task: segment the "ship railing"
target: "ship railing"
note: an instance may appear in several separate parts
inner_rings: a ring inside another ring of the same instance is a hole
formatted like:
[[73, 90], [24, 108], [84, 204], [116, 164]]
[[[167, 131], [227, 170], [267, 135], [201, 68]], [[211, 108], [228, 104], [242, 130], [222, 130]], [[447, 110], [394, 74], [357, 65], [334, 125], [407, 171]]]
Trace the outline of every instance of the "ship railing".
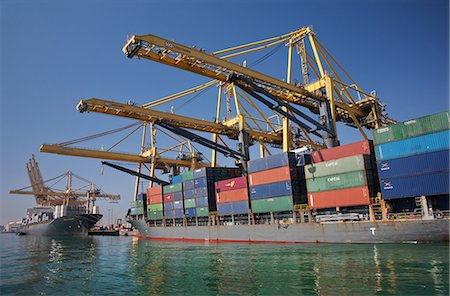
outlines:
[[[421, 219], [423, 218], [422, 211], [421, 209], [416, 209], [413, 211], [404, 211], [400, 212], [388, 213], [388, 219], [391, 220], [410, 220]], [[448, 219], [450, 216], [450, 210], [442, 210], [436, 209], [429, 213], [432, 214], [433, 218], [438, 219], [444, 219], [444, 218]]]

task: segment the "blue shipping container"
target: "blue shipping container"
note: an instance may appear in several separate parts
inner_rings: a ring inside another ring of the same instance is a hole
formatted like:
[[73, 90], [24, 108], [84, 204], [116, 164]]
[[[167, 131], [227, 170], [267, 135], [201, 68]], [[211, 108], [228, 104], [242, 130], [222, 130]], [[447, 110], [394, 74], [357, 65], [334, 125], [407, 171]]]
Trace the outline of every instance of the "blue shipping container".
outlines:
[[442, 173], [435, 173], [411, 176], [385, 179], [380, 180], [382, 196], [387, 200], [391, 199], [412, 197], [437, 195], [440, 194], [449, 194], [449, 171]]
[[173, 184], [177, 183], [181, 183], [183, 182], [182, 175], [175, 175], [177, 176], [173, 176], [170, 183]]
[[194, 179], [194, 188], [199, 188], [208, 186], [207, 185], [207, 178], [205, 177], [200, 178]]
[[208, 205], [208, 197], [204, 196], [206, 197], [196, 197], [196, 207], [207, 207]]
[[186, 180], [188, 181], [183, 181], [183, 189], [194, 189], [194, 180]]
[[196, 217], [196, 208], [189, 208], [185, 209], [185, 216], [189, 218]]
[[436, 172], [444, 172], [449, 170], [449, 150], [440, 151], [429, 153], [416, 155], [407, 157], [380, 161], [377, 165], [380, 179], [388, 178], [392, 178], [404, 176], [418, 175]]
[[206, 168], [202, 168], [194, 170], [194, 178], [197, 178], [206, 177], [207, 173], [207, 172]]
[[183, 218], [184, 214], [184, 210], [182, 209], [177, 209], [173, 210], [174, 214], [174, 218]]
[[195, 196], [196, 198], [201, 197], [206, 197], [208, 196], [208, 192], [207, 187], [201, 187], [203, 188], [199, 188], [195, 189]]
[[146, 199], [146, 194], [144, 193], [139, 193], [137, 196], [137, 200], [140, 201], [144, 201], [142, 200]]
[[234, 214], [232, 215], [243, 214], [247, 214], [248, 212], [249, 207], [248, 205], [248, 201], [241, 201], [239, 202], [225, 203], [221, 204], [217, 204], [217, 210], [219, 215], [229, 215]]
[[164, 202], [164, 209], [171, 210], [173, 209], [173, 202]]
[[171, 209], [164, 208], [164, 214], [165, 218], [173, 218], [173, 214], [172, 216], [173, 210]]
[[178, 201], [183, 200], [183, 192], [174, 192], [173, 195], [173, 199], [174, 201]]
[[190, 190], [186, 190], [183, 192], [184, 198], [184, 199], [188, 199], [195, 198], [195, 190], [193, 189], [188, 189]]
[[173, 204], [173, 208], [176, 209], [183, 209], [183, 201], [174, 201]]
[[270, 169], [285, 166], [289, 166], [291, 163], [291, 167], [295, 166], [295, 154], [290, 152], [283, 152], [285, 153], [277, 154], [249, 161], [248, 164], [248, 172], [251, 173]]
[[253, 199], [257, 199], [273, 197], [282, 196], [292, 195], [293, 193], [291, 182], [292, 181], [281, 181], [283, 182], [279, 182], [266, 184], [255, 186], [250, 186], [250, 198]]
[[394, 142], [387, 143], [375, 146], [375, 152], [377, 160], [378, 161], [393, 159], [398, 158], [427, 153], [444, 150], [448, 150], [450, 148], [449, 141], [449, 131], [447, 130], [441, 132], [430, 134], [398, 141]]

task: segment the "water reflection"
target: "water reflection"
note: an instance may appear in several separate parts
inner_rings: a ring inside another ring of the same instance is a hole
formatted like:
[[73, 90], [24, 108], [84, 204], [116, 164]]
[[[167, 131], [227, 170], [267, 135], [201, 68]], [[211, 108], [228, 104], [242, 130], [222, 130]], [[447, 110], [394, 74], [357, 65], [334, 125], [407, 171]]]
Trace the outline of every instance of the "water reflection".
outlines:
[[375, 294], [390, 295], [402, 294], [449, 295], [449, 245], [387, 245], [289, 245], [164, 243], [127, 237], [46, 238], [40, 237], [14, 237], [10, 240], [1, 242], [1, 277], [0, 294], [25, 295], [103, 295], [107, 294], [126, 295], [314, 295], [371, 295]]
[[163, 243], [145, 240], [140, 240], [132, 247], [130, 259], [133, 267], [132, 272], [134, 281], [138, 284], [143, 294], [160, 295], [186, 294], [191, 295], [283, 295], [312, 294], [327, 295], [406, 294], [410, 293], [448, 295], [448, 246], [444, 245], [272, 245]]

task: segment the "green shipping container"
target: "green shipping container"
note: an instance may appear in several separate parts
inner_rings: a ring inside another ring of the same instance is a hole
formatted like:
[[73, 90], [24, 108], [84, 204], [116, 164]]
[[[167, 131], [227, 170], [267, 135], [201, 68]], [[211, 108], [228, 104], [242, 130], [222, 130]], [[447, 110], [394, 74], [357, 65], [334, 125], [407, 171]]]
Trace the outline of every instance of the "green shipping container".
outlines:
[[283, 196], [281, 197], [271, 198], [251, 200], [252, 213], [256, 213], [276, 212], [285, 211], [290, 211], [293, 209], [293, 205], [292, 196]]
[[196, 216], [199, 217], [203, 217], [208, 216], [209, 212], [208, 207], [197, 207], [196, 210]]
[[399, 123], [385, 127], [383, 127], [373, 130], [374, 144], [379, 145], [384, 143], [397, 141], [400, 140], [438, 132], [441, 131], [450, 129], [450, 111], [447, 111], [418, 118]]
[[194, 171], [187, 171], [185, 172], [184, 172], [182, 176], [182, 180], [185, 181], [194, 179]]
[[304, 167], [305, 172], [305, 178], [309, 179], [332, 175], [356, 171], [361, 171], [367, 169], [371, 169], [371, 163], [369, 155], [357, 155], [328, 161], [307, 165]]
[[163, 212], [161, 211], [148, 211], [148, 215], [147, 213], [148, 219], [162, 219], [163, 217]]
[[306, 180], [306, 186], [308, 192], [318, 192], [325, 191], [342, 189], [355, 187], [359, 187], [373, 184], [372, 179], [373, 181], [372, 171], [358, 171], [356, 172], [352, 172], [340, 174], [331, 175], [318, 178], [310, 179]]
[[163, 192], [164, 194], [176, 192], [182, 191], [182, 183], [177, 183], [175, 184], [167, 185], [163, 187]]
[[147, 208], [148, 212], [153, 211], [163, 211], [163, 204], [161, 203], [157, 203], [159, 204], [151, 204], [147, 206]]
[[193, 199], [185, 199], [184, 202], [184, 207], [187, 208], [194, 208], [196, 207], [195, 198]]
[[136, 214], [139, 215], [143, 215], [144, 213], [144, 208], [142, 207], [136, 207]]
[[130, 205], [131, 205], [132, 208], [141, 207], [143, 207], [143, 201], [141, 200], [137, 201], [131, 201]]

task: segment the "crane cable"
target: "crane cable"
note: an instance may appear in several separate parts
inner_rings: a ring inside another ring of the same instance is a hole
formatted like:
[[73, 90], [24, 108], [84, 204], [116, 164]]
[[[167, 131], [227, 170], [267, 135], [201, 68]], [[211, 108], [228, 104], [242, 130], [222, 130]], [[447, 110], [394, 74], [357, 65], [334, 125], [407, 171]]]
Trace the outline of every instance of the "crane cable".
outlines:
[[96, 134], [77, 139], [60, 143], [57, 145], [62, 146], [66, 146], [74, 144], [93, 139], [98, 138], [104, 136], [122, 131], [130, 128], [136, 126], [143, 124], [141, 123], [143, 122], [139, 121], [132, 124], [112, 130]]

